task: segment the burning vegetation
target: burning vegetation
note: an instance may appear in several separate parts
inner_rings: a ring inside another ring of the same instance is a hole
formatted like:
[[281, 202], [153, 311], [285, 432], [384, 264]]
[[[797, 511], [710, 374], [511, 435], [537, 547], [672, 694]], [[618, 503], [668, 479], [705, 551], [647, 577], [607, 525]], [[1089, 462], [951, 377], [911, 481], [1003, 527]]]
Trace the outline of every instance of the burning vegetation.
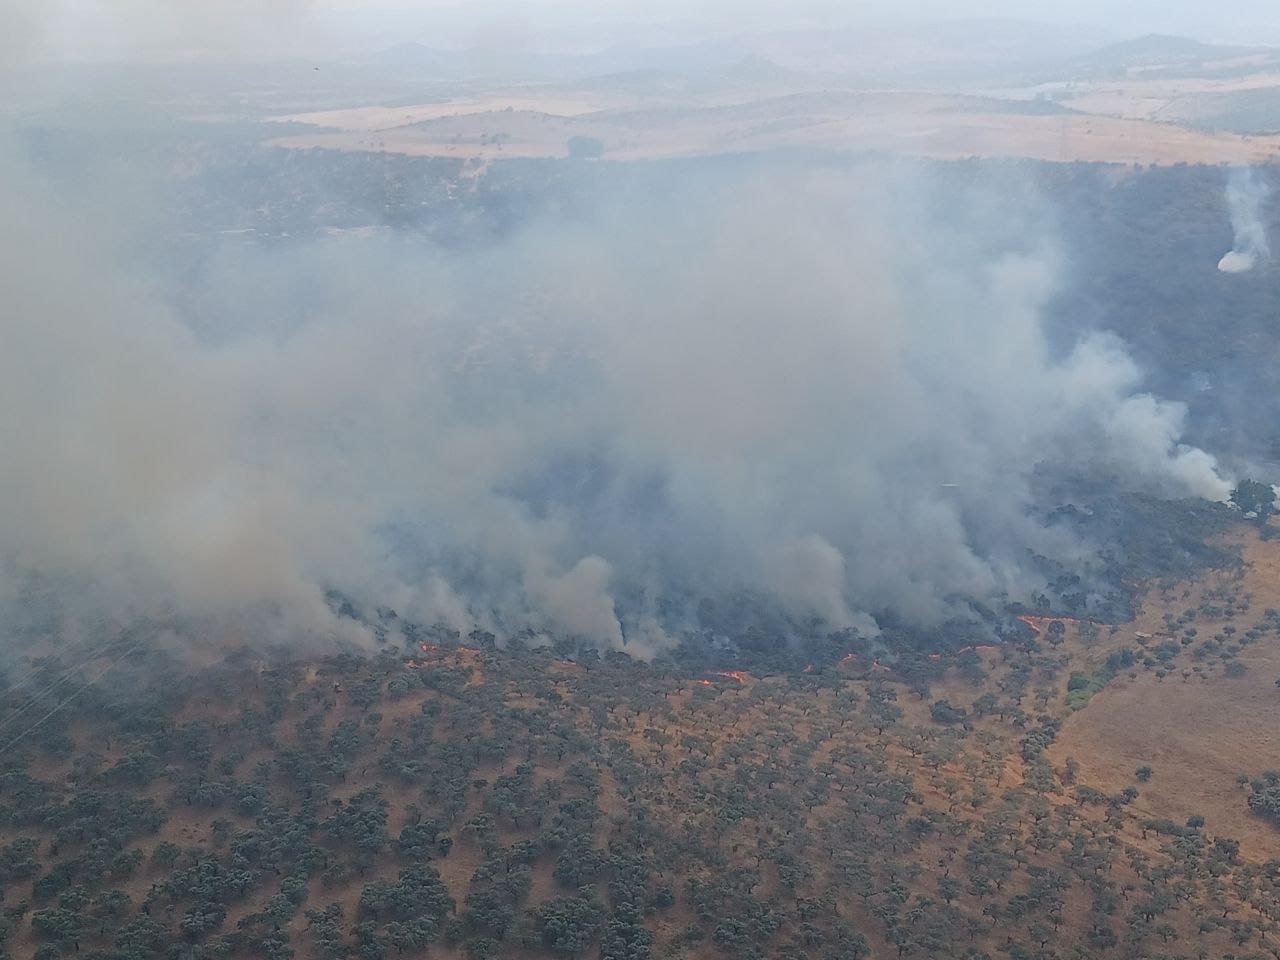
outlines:
[[[138, 659], [121, 662], [119, 684], [94, 688], [9, 750], [0, 802], [0, 866], [28, 907], [10, 910], [9, 953], [125, 951], [142, 931], [160, 942], [192, 941], [220, 952], [290, 950], [337, 957], [375, 948], [539, 957], [598, 952], [603, 959], [684, 955], [710, 960], [793, 955], [904, 956], [964, 940], [977, 950], [1034, 949], [1054, 926], [1101, 958], [1120, 957], [1122, 943], [1154, 956], [1176, 936], [1223, 955], [1265, 938], [1278, 887], [1268, 862], [1280, 854], [1280, 833], [1269, 834], [1274, 784], [1259, 772], [1251, 793], [1226, 776], [1221, 789], [1262, 832], [1229, 834], [1217, 809], [1173, 819], [1157, 805], [1171, 770], [1158, 758], [1138, 771], [1135, 784], [1103, 782], [1056, 746], [1067, 726], [1072, 754], [1089, 756], [1071, 721], [1129, 671], [1150, 678], [1200, 668], [1188, 683], [1209, 683], [1215, 662], [1197, 651], [1280, 644], [1280, 615], [1255, 615], [1238, 588], [1196, 600], [1163, 630], [1203, 632], [1190, 645], [1168, 644], [1152, 625], [1105, 632], [1085, 643], [1080, 622], [1054, 652], [1026, 643], [899, 657], [890, 664], [853, 652], [779, 674], [727, 669], [689, 675], [612, 655], [575, 669], [553, 649], [480, 649], [418, 641], [405, 671], [389, 646], [380, 658], [336, 657], [305, 663], [232, 661], [199, 676], [154, 678]], [[0, 694], [11, 717], [66, 671], [51, 660], [35, 666], [35, 685]], [[1042, 618], [1025, 625], [1040, 637], [1067, 618]], [[240, 704], [239, 710], [198, 707], [200, 698]], [[1157, 900], [1176, 872], [1181, 895]], [[1215, 644], [1214, 630], [1241, 643]]]

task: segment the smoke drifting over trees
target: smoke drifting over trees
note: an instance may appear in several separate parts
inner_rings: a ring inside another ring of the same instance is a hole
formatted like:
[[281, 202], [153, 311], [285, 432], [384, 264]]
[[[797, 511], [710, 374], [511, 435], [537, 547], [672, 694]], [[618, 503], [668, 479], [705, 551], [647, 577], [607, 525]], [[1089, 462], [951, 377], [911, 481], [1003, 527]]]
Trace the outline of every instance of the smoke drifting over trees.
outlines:
[[[455, 251], [417, 239], [338, 237], [279, 246], [230, 246], [179, 301], [128, 257], [118, 212], [96, 228], [87, 204], [53, 198], [31, 170], [10, 162], [2, 180], [6, 237], [1, 268], [8, 301], [0, 366], [3, 587], [12, 610], [52, 593], [67, 616], [176, 618], [284, 637], [358, 637], [365, 628], [333, 613], [335, 591], [365, 611], [390, 608], [416, 622], [490, 631], [568, 634], [645, 654], [695, 623], [698, 600], [753, 593], [802, 618], [873, 631], [878, 614], [921, 626], [971, 616], [974, 605], [1028, 599], [1045, 585], [1033, 557], [1082, 561], [1090, 547], [1040, 517], [1032, 487], [1036, 470], [1065, 470], [1160, 494], [1225, 499], [1230, 486], [1209, 454], [1180, 444], [1183, 409], [1142, 393], [1140, 373], [1115, 338], [1091, 333], [1065, 351], [1052, 349], [1041, 320], [1062, 268], [1047, 214], [1032, 197], [976, 185], [944, 203], [953, 188], [910, 166], [808, 167], [772, 162], [582, 197], [575, 213], [542, 215], [505, 237]], [[174, 304], [195, 302], [220, 322], [195, 324]]]

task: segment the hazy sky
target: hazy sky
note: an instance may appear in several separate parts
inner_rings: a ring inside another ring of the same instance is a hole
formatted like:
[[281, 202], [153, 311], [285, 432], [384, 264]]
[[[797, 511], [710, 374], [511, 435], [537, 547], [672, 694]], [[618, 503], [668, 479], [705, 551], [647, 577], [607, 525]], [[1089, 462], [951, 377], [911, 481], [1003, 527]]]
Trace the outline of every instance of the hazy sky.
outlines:
[[438, 45], [589, 47], [639, 39], [647, 43], [677, 43], [779, 29], [983, 18], [1005, 18], [1095, 26], [1114, 36], [1155, 32], [1190, 33], [1207, 39], [1280, 41], [1280, 6], [1269, 0], [1239, 0], [1211, 5], [1199, 0], [1137, 0], [1122, 4], [1101, 0], [1079, 0], [1069, 5], [1047, 0], [696, 0], [358, 0], [0, 0], [0, 57], [140, 57], [202, 55], [346, 52], [407, 39]]
[[1280, 32], [1280, 5], [1268, 0], [1239, 0], [1211, 5], [1199, 0], [1080, 0], [1066, 5], [1057, 0], [695, 0], [469, 0], [465, 3], [454, 0], [379, 0], [373, 4], [359, 0], [326, 0], [324, 6], [347, 22], [373, 28], [397, 22], [409, 29], [494, 26], [507, 23], [525, 28], [549, 27], [558, 32], [578, 27], [593, 31], [633, 23], [701, 24], [725, 33], [807, 26], [918, 22], [976, 18], [1009, 18], [1096, 26], [1115, 33], [1186, 32], [1209, 38], [1256, 39], [1258, 28]]

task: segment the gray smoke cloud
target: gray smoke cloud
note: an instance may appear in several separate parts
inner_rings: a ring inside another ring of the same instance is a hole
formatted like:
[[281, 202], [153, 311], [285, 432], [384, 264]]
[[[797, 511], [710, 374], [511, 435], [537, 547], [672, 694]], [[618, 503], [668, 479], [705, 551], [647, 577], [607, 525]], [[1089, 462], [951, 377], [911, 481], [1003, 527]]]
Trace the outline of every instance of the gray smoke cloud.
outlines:
[[128, 257], [128, 213], [96, 218], [86, 205], [45, 188], [38, 173], [10, 161], [0, 173], [0, 214], [14, 229], [0, 243], [0, 283], [6, 291], [0, 358], [0, 591], [13, 609], [34, 596], [56, 596], [65, 616], [91, 620], [182, 619], [210, 636], [364, 640], [366, 627], [334, 612], [333, 590], [367, 612], [386, 607], [415, 622], [509, 634], [570, 635], [646, 655], [678, 638], [702, 598], [754, 592], [799, 617], [874, 632], [878, 612], [923, 626], [970, 613], [970, 603], [1029, 598], [1044, 586], [1027, 555], [1076, 562], [1090, 548], [1035, 517], [1032, 481], [1037, 468], [1057, 465], [1161, 494], [1225, 499], [1230, 484], [1209, 454], [1180, 443], [1184, 409], [1141, 392], [1141, 374], [1116, 338], [1091, 333], [1063, 354], [1051, 347], [1041, 318], [1064, 270], [1047, 214], [1030, 196], [1010, 206], [1007, 189], [966, 188], [959, 209], [941, 201], [955, 191], [910, 168], [772, 165], [585, 195], [575, 215], [540, 215], [509, 236], [458, 252], [416, 238], [340, 236], [269, 247], [230, 242], [182, 299], [218, 321], [194, 325], [149, 266]]
[[1270, 257], [1270, 248], [1265, 224], [1262, 218], [1262, 207], [1270, 194], [1270, 186], [1251, 168], [1235, 168], [1228, 175], [1226, 197], [1234, 238], [1233, 248], [1217, 264], [1220, 271], [1231, 274], [1248, 272]]
[[66, 60], [169, 61], [193, 59], [228, 61], [311, 52], [324, 43], [325, 29], [318, 18], [317, 0], [43, 0], [0, 0], [0, 70], [25, 61]]
[[0, 31], [0, 75], [21, 59], [31, 56], [41, 43], [42, 23], [39, 5], [32, 0], [5, 0], [0, 6], [0, 22], [4, 29]]

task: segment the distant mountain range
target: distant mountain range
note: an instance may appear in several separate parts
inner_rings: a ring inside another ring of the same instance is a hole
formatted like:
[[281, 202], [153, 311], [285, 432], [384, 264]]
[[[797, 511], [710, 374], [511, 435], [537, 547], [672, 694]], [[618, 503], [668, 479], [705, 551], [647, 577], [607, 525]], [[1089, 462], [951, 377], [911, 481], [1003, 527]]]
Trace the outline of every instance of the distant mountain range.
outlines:
[[1280, 63], [1280, 49], [1262, 46], [1243, 46], [1206, 43], [1186, 37], [1154, 34], [1108, 45], [1062, 63], [1056, 69], [1071, 76], [1092, 79], [1107, 79], [1138, 75], [1151, 76], [1188, 73], [1226, 75], [1251, 72]]
[[1280, 48], [1207, 43], [1186, 37], [1155, 34], [1113, 42], [1086, 28], [1050, 28], [1045, 25], [1003, 20], [967, 20], [905, 28], [797, 30], [739, 36], [717, 41], [659, 46], [617, 45], [590, 52], [563, 53], [502, 49], [448, 49], [415, 42], [398, 43], [363, 58], [361, 63], [441, 79], [471, 78], [563, 80], [664, 74], [702, 78], [713, 74], [732, 81], [785, 82], [813, 73], [839, 78], [847, 85], [905, 84], [960, 87], [1057, 80], [1103, 80], [1134, 76], [1201, 75], [1228, 76], [1280, 63]]

